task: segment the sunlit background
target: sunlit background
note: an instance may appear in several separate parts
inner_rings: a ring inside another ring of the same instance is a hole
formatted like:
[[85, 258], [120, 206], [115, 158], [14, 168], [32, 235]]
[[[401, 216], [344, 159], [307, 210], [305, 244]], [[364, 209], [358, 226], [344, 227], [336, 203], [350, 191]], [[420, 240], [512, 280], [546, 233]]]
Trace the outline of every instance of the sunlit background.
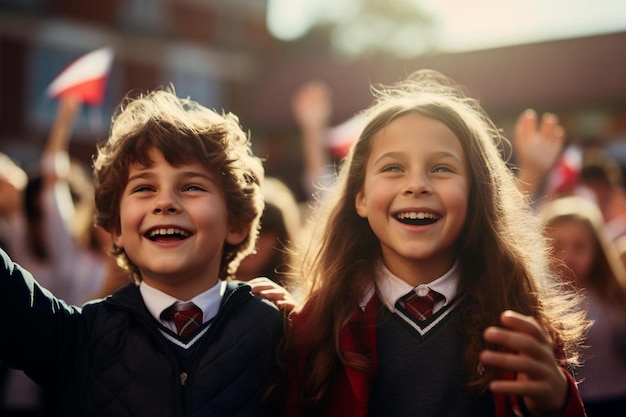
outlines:
[[130, 91], [143, 91], [172, 83], [180, 95], [188, 95], [206, 106], [235, 112], [251, 135], [256, 151], [266, 158], [267, 173], [283, 178], [302, 198], [301, 181], [302, 158], [298, 132], [291, 113], [290, 100], [297, 88], [313, 78], [326, 82], [333, 90], [333, 124], [339, 124], [370, 104], [369, 85], [396, 81], [419, 68], [435, 68], [468, 87], [507, 134], [516, 116], [527, 107], [556, 112], [565, 124], [570, 141], [597, 140], [614, 143], [626, 137], [626, 0], [556, 0], [552, 1], [452, 0], [115, 0], [93, 2], [77, 0], [0, 0], [0, 149], [26, 165], [36, 160], [56, 111], [56, 102], [46, 97], [45, 90], [56, 74], [78, 56], [106, 45], [114, 49], [115, 56], [104, 105], [83, 110], [73, 135], [72, 152], [88, 163], [98, 140], [105, 139], [113, 108]]
[[339, 52], [352, 56], [374, 51], [391, 51], [400, 56], [410, 57], [429, 52], [457, 52], [595, 35], [621, 32], [626, 29], [626, 2], [615, 0], [599, 0], [591, 3], [585, 0], [565, 0], [545, 1], [537, 0], [515, 1], [483, 0], [395, 0], [388, 1], [363, 0], [267, 0], [267, 23], [269, 32], [277, 38], [286, 41], [294, 41], [305, 36], [316, 27], [327, 25], [331, 28], [332, 45]]

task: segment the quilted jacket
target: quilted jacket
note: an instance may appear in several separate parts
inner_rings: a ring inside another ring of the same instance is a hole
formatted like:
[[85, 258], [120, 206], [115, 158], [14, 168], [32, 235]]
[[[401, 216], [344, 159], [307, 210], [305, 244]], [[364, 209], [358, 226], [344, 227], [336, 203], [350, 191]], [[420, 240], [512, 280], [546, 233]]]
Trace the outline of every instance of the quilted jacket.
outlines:
[[130, 284], [104, 300], [87, 304], [82, 308], [67, 305], [39, 286], [30, 274], [13, 262], [0, 249], [0, 313], [4, 335], [0, 340], [0, 360], [15, 368], [22, 369], [57, 399], [58, 416], [152, 416], [276, 416], [275, 401], [262, 401], [268, 386], [276, 375], [276, 350], [283, 331], [283, 315], [272, 305], [252, 295], [249, 286], [239, 282], [229, 282], [218, 314], [201, 340], [186, 373], [180, 373], [173, 345], [163, 337], [155, 320], [146, 309], [137, 286]]

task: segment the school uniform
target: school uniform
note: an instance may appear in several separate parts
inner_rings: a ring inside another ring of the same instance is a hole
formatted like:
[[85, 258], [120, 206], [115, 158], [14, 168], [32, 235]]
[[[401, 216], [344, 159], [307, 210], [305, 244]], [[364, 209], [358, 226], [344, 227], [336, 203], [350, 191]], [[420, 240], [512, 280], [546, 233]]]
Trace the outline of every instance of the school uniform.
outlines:
[[269, 385], [276, 376], [276, 351], [282, 335], [283, 315], [272, 304], [252, 295], [250, 287], [242, 282], [228, 282], [220, 286], [219, 305], [213, 316], [188, 338], [180, 340], [175, 332], [156, 319], [144, 302], [140, 288], [132, 283], [103, 300], [80, 307], [69, 306], [38, 285], [31, 275], [0, 252], [0, 315], [4, 317], [2, 332], [7, 336], [0, 338], [0, 360], [15, 368], [22, 369], [56, 399], [57, 415], [66, 417], [79, 416], [274, 416], [277, 412], [278, 403], [262, 401]]
[[[466, 391], [467, 377], [464, 360], [464, 346], [460, 327], [463, 323], [461, 313], [465, 299], [457, 294], [458, 274], [455, 266], [443, 276], [427, 285], [445, 296], [436, 304], [432, 316], [424, 321], [414, 320], [396, 306], [398, 299], [412, 289], [410, 285], [396, 277], [380, 264], [375, 274], [375, 281], [342, 333], [341, 342], [343, 350], [369, 356], [372, 364], [372, 370], [360, 371], [344, 366], [333, 390], [334, 394], [323, 416], [332, 417], [421, 416], [453, 417], [484, 416], [504, 417], [525, 416], [525, 410], [519, 398], [487, 392], [481, 396]], [[291, 417], [309, 415], [306, 410], [300, 410], [300, 387], [297, 382], [302, 380], [305, 367], [306, 352], [296, 352], [296, 367], [291, 370], [286, 416]], [[569, 391], [565, 407], [559, 417], [584, 417], [584, 410], [573, 378], [567, 373]], [[301, 313], [292, 315], [293, 326], [297, 328], [299, 321], [307, 319], [308, 311], [306, 307]], [[501, 377], [514, 379], [514, 375], [510, 373]]]

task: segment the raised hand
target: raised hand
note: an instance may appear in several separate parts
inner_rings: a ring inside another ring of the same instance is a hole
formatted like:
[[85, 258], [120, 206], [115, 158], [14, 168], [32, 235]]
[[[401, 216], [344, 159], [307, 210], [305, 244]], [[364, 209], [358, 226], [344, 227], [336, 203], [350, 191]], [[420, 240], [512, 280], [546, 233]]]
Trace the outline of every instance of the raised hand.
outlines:
[[490, 383], [491, 392], [522, 397], [527, 410], [534, 416], [540, 416], [559, 411], [563, 408], [566, 401], [568, 390], [568, 382], [563, 370], [558, 364], [554, 354], [552, 341], [539, 324], [533, 317], [527, 316], [509, 310], [502, 313], [500, 318], [502, 327], [490, 327], [485, 330], [484, 337], [487, 342], [497, 345], [501, 350], [486, 350], [481, 353], [480, 359], [485, 366], [491, 366], [502, 370], [516, 373], [517, 377], [512, 380], [495, 380]]
[[321, 81], [317, 80], [313, 80], [301, 86], [292, 97], [292, 111], [297, 123], [301, 129], [307, 131], [313, 129], [326, 129], [332, 112], [332, 93], [329, 87]]
[[542, 124], [538, 125], [538, 115], [534, 110], [528, 109], [521, 113], [517, 120], [514, 131], [513, 149], [518, 162], [518, 166], [520, 170], [519, 180], [521, 189], [531, 195], [537, 191], [541, 184], [555, 164], [564, 147], [565, 139], [565, 131], [559, 123], [558, 117], [551, 113], [544, 113], [541, 119]]
[[323, 81], [315, 80], [306, 83], [298, 89], [292, 98], [292, 111], [295, 119], [301, 131], [303, 159], [304, 163], [303, 184], [311, 194], [316, 191], [316, 186], [329, 163], [326, 146], [326, 132], [332, 112], [332, 91]]

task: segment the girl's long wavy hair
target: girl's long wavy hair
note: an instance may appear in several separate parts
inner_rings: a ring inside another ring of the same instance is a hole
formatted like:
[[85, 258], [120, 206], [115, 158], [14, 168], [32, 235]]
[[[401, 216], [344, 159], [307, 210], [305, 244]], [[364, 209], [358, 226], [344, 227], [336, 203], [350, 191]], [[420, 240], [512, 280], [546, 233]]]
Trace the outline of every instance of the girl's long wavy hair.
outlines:
[[[120, 200], [127, 183], [130, 166], [136, 163], [148, 167], [153, 163], [148, 156], [150, 149], [157, 148], [169, 163], [176, 166], [197, 161], [219, 176], [226, 199], [230, 224], [240, 231], [250, 225], [250, 231], [240, 244], [232, 245], [225, 243], [220, 266], [220, 279], [232, 278], [241, 260], [253, 251], [258, 234], [259, 221], [264, 205], [260, 185], [264, 173], [261, 161], [252, 154], [248, 136], [242, 131], [237, 117], [231, 113], [219, 114], [188, 98], [177, 98], [172, 87], [164, 90], [157, 90], [132, 98], [128, 96], [119, 106], [114, 116], [108, 140], [98, 147], [98, 153], [94, 160], [96, 224], [111, 232], [120, 229]], [[136, 282], [141, 280], [138, 269], [128, 257], [122, 248], [114, 246], [112, 251], [121, 267], [131, 272]]]
[[520, 192], [504, 152], [506, 141], [474, 99], [467, 97], [462, 89], [444, 76], [433, 71], [417, 71], [400, 83], [371, 89], [376, 99], [373, 105], [365, 111], [366, 125], [341, 166], [337, 182], [333, 189], [326, 191], [311, 220], [312, 238], [310, 246], [297, 255], [294, 272], [305, 277], [309, 285], [309, 301], [304, 307], [308, 312], [292, 331], [289, 342], [294, 349], [304, 349], [308, 354], [302, 397], [309, 407], [319, 407], [328, 402], [342, 366], [365, 370], [371, 367], [367, 356], [343, 351], [340, 344], [342, 331], [357, 309], [367, 289], [371, 288], [372, 272], [381, 254], [380, 243], [366, 220], [358, 216], [355, 209], [355, 199], [364, 182], [366, 167], [373, 137], [382, 129], [398, 118], [410, 113], [417, 113], [442, 122], [453, 131], [461, 143], [470, 165], [471, 186], [467, 219], [458, 240], [458, 259], [461, 273], [459, 291], [468, 301], [462, 314], [466, 351], [465, 362], [469, 377], [469, 388], [481, 391], [486, 389], [494, 374], [492, 369], [480, 370], [478, 353], [486, 347], [481, 335], [485, 328], [499, 323], [499, 315], [508, 308], [536, 318], [568, 354], [561, 360], [573, 364], [577, 362], [577, 348], [584, 326], [583, 315], [577, 310], [578, 300], [574, 297], [566, 297], [547, 273], [548, 250], [539, 223], [524, 195]]

